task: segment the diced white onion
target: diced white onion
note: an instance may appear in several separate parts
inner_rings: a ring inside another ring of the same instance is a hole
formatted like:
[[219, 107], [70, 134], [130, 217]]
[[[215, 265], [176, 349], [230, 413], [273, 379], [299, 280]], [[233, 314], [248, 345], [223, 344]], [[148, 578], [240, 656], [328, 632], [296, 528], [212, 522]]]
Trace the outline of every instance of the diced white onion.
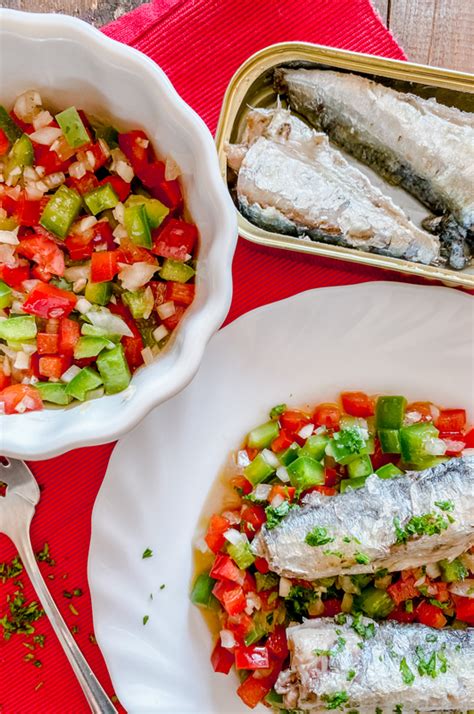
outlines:
[[251, 592], [247, 594], [246, 601], [245, 613], [250, 616], [256, 610], [260, 610], [262, 605], [260, 597], [255, 593]]
[[462, 451], [462, 456], [474, 456], [474, 448], [467, 448]]
[[172, 157], [167, 157], [165, 164], [165, 181], [169, 181], [177, 179], [180, 175], [181, 171], [178, 165]]
[[97, 218], [94, 216], [87, 216], [81, 220], [78, 225], [78, 228], [81, 233], [84, 233], [97, 224]]
[[22, 281], [22, 285], [23, 289], [28, 293], [32, 291], [37, 285], [39, 281], [36, 279], [30, 279]]
[[226, 649], [231, 649], [235, 647], [237, 643], [236, 642], [234, 635], [232, 631], [224, 629], [220, 631], [220, 636], [221, 646]]
[[149, 140], [140, 137], [136, 139], [136, 144], [142, 148], [148, 148], [149, 144]]
[[169, 333], [168, 329], [163, 325], [161, 325], [155, 329], [152, 334], [153, 334], [153, 338], [158, 342], [159, 342], [166, 337]]
[[426, 565], [426, 574], [430, 579], [434, 579], [438, 578], [441, 574], [441, 570], [438, 564], [436, 563], [430, 563]]
[[29, 368], [30, 360], [29, 355], [22, 351], [18, 351], [16, 357], [13, 367], [20, 370], [25, 370]]
[[51, 146], [62, 134], [62, 130], [59, 128], [47, 126], [36, 131], [29, 135], [30, 139], [34, 142], [42, 145]]
[[10, 361], [7, 356], [5, 356], [2, 363], [2, 370], [5, 376], [10, 376], [11, 374], [11, 368]]
[[441, 439], [436, 438], [432, 437], [434, 438], [429, 438], [424, 441], [424, 447], [427, 453], [431, 455], [436, 456], [444, 455], [446, 452], [446, 446], [445, 442]]
[[99, 138], [98, 142], [103, 154], [108, 158], [110, 155], [110, 149], [107, 143], [104, 138]]
[[122, 161], [118, 161], [116, 165], [115, 170], [118, 176], [124, 181], [130, 184], [134, 177], [134, 173], [133, 169], [129, 163]]
[[272, 467], [276, 469], [280, 466], [280, 462], [277, 456], [270, 450], [266, 448], [262, 450], [261, 454], [267, 464]]
[[69, 267], [65, 269], [64, 274], [65, 279], [71, 282], [75, 281], [82, 278], [88, 279], [90, 272], [90, 261], [82, 265], [74, 266]]
[[18, 226], [13, 230], [0, 230], [0, 243], [11, 245], [19, 245], [18, 232]]
[[342, 597], [341, 608], [342, 612], [348, 613], [351, 612], [353, 604], [353, 596], [351, 593], [345, 592], [343, 598]]
[[313, 433], [314, 429], [314, 425], [312, 424], [308, 424], [303, 427], [302, 427], [298, 433], [298, 434], [302, 439], [306, 439], [310, 437]]
[[194, 547], [198, 550], [203, 553], [207, 553], [209, 552], [209, 548], [203, 536], [202, 535], [200, 536], [194, 540]]
[[49, 125], [53, 120], [53, 118], [49, 111], [45, 110], [41, 110], [33, 119], [33, 126], [35, 130], [38, 130]]
[[85, 278], [80, 278], [77, 280], [73, 282], [72, 288], [74, 293], [79, 293], [86, 287], [87, 283], [87, 279]]
[[235, 528], [231, 528], [223, 533], [225, 539], [232, 544], [235, 545], [244, 541], [245, 539], [244, 534], [243, 534]]
[[418, 587], [422, 585], [426, 582], [426, 576], [424, 575], [421, 577], [414, 583], [415, 587]]
[[28, 410], [34, 407], [34, 403], [30, 396], [25, 395], [17, 405], [16, 404], [15, 411], [20, 414], [21, 414]]
[[292, 586], [292, 584], [291, 580], [290, 580], [285, 577], [280, 577], [279, 586], [279, 596], [284, 598], [288, 596]]
[[229, 523], [235, 525], [235, 524], [239, 524], [241, 521], [241, 517], [239, 513], [235, 511], [228, 510], [223, 512], [222, 515]]
[[35, 184], [28, 183], [25, 188], [26, 196], [28, 200], [40, 200], [43, 196], [45, 192]]
[[144, 303], [143, 319], [147, 319], [149, 318], [154, 307], [154, 297], [153, 292], [150, 286], [146, 286], [143, 296]]
[[15, 252], [15, 248], [9, 244], [0, 244], [0, 263], [8, 265], [9, 267], [13, 267], [17, 264], [17, 260]]
[[123, 225], [119, 223], [115, 228], [113, 231], [114, 242], [120, 245], [122, 239], [127, 238], [128, 234], [124, 226], [125, 225]]
[[472, 553], [464, 553], [464, 554], [460, 556], [461, 561], [466, 568], [471, 572], [474, 574], [474, 552]]
[[68, 169], [70, 176], [76, 179], [80, 179], [87, 173], [87, 168], [85, 162], [81, 161], [77, 161], [70, 164]]
[[75, 310], [82, 314], [86, 314], [90, 311], [92, 307], [92, 303], [89, 301], [84, 297], [80, 297], [77, 301], [75, 306]]
[[81, 370], [80, 366], [75, 365], [73, 365], [67, 369], [61, 376], [61, 380], [66, 383], [69, 383]]
[[151, 349], [148, 345], [141, 350], [141, 355], [143, 359], [145, 365], [150, 365], [154, 361], [154, 357]]
[[271, 501], [270, 504], [272, 508], [277, 508], [285, 501], [284, 497], [280, 494], [276, 494]]
[[119, 202], [115, 207], [112, 212], [112, 213], [114, 217], [120, 224], [124, 224], [124, 210], [125, 208], [123, 203]]
[[14, 300], [10, 308], [10, 315], [11, 313], [20, 314], [24, 314], [23, 306], [23, 302], [19, 300]]
[[327, 433], [327, 429], [324, 425], [320, 426], [314, 430], [314, 433], [318, 435]]
[[440, 413], [440, 409], [435, 405], [431, 403], [430, 402], [429, 407], [430, 411], [433, 422], [435, 422], [438, 420]]
[[27, 354], [28, 355], [34, 354], [37, 350], [37, 348], [35, 344], [22, 344], [21, 347], [23, 352]]
[[448, 586], [448, 590], [456, 595], [469, 598], [474, 600], [474, 579], [469, 578], [462, 581], [452, 583]]
[[263, 501], [268, 500], [269, 495], [273, 487], [269, 484], [258, 484], [254, 490], [253, 494], [257, 500]]
[[38, 107], [41, 107], [42, 102], [40, 94], [35, 90], [27, 90], [18, 96], [14, 104], [13, 109], [16, 116], [21, 120], [30, 124], [38, 112]]
[[163, 320], [168, 318], [175, 314], [176, 310], [175, 308], [175, 304], [173, 301], [169, 301], [162, 304], [157, 307], [157, 312], [161, 320]]
[[246, 451], [244, 450], [239, 450], [237, 454], [237, 465], [243, 468], [244, 468], [250, 464], [250, 460], [248, 455]]
[[276, 474], [277, 476], [282, 482], [287, 483], [290, 481], [290, 478], [287, 470], [285, 466], [279, 466], [277, 469]]
[[26, 181], [30, 181], [34, 182], [38, 180], [39, 176], [36, 170], [31, 166], [25, 166], [23, 172], [23, 176], [25, 180]]
[[117, 315], [112, 314], [107, 308], [96, 308], [88, 312], [88, 318], [92, 324], [104, 330], [107, 334], [133, 337], [133, 334], [123, 319]]
[[120, 272], [119, 272], [118, 277], [121, 282], [124, 289], [133, 292], [137, 290], [148, 282], [157, 270], [159, 266], [145, 262], [137, 262], [131, 265], [119, 263]]
[[59, 186], [64, 183], [65, 179], [65, 174], [62, 172], [55, 172], [44, 177], [42, 183], [46, 186], [49, 191]]

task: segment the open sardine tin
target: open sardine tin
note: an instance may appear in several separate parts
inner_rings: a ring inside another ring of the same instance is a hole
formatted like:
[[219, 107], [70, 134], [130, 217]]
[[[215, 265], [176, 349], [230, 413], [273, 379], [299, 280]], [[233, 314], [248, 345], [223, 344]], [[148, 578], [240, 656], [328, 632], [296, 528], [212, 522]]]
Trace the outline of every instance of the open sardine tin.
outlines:
[[[399, 91], [410, 93], [425, 98], [433, 97], [440, 103], [474, 113], [474, 75], [460, 72], [299, 42], [288, 42], [270, 46], [251, 56], [237, 71], [231, 80], [225, 95], [216, 133], [216, 143], [223, 177], [235, 202], [235, 174], [227, 165], [226, 145], [241, 141], [249, 111], [253, 108], [270, 108], [285, 98], [279, 98], [273, 86], [273, 71], [279, 67], [326, 69], [349, 72], [367, 77]], [[474, 258], [470, 265], [459, 271], [443, 266], [428, 265], [352, 248], [320, 242], [306, 238], [299, 238], [262, 229], [249, 221], [239, 211], [238, 220], [240, 235], [253, 242], [268, 246], [355, 262], [440, 281], [447, 285], [474, 289]], [[373, 170], [342, 151], [345, 158], [397, 204], [417, 226], [431, 213], [428, 208], [402, 188], [389, 183]]]

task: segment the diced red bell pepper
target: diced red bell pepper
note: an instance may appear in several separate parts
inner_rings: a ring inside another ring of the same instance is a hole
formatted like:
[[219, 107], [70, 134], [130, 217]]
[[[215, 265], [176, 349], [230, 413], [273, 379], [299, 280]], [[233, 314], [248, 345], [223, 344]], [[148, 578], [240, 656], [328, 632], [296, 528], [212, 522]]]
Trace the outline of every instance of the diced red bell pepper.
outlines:
[[92, 230], [81, 233], [72, 233], [68, 235], [64, 242], [70, 256], [71, 260], [76, 261], [87, 259], [92, 255], [93, 249], [92, 239], [93, 235]]
[[122, 238], [120, 245], [120, 250], [122, 254], [122, 262], [130, 264], [137, 262], [148, 262], [152, 264], [157, 264], [157, 260], [155, 256], [150, 253], [147, 249], [137, 245], [132, 241], [127, 238]]
[[261, 528], [266, 521], [266, 516], [264, 508], [261, 505], [244, 502], [241, 508], [242, 529], [249, 539], [253, 538]]
[[49, 280], [52, 275], [63, 276], [65, 271], [64, 254], [54, 241], [42, 235], [35, 234], [22, 239], [17, 247], [17, 253], [37, 263], [39, 268], [43, 271], [43, 276]]
[[218, 639], [211, 655], [211, 663], [214, 671], [218, 673], [228, 674], [234, 663], [234, 655], [232, 651], [223, 647]]
[[167, 294], [167, 282], [150, 281], [149, 286], [151, 287], [154, 297], [154, 304], [156, 308], [168, 301]]
[[336, 495], [337, 491], [334, 487], [323, 485], [318, 485], [305, 490], [301, 495], [302, 499], [306, 495], [312, 492], [317, 492], [322, 494], [326, 496], [331, 496]]
[[253, 675], [251, 675], [241, 683], [237, 690], [237, 694], [248, 707], [252, 709], [256, 707], [270, 691], [274, 683], [274, 678], [258, 678]]
[[226, 542], [223, 534], [230, 528], [230, 523], [226, 518], [218, 514], [215, 514], [211, 517], [205, 539], [206, 543], [212, 552], [218, 553], [225, 544]]
[[281, 415], [279, 420], [282, 428], [286, 430], [288, 433], [293, 435], [299, 431], [303, 426], [311, 421], [311, 417], [302, 411], [298, 410], [288, 410]]
[[374, 400], [366, 394], [362, 392], [345, 392], [341, 394], [341, 399], [344, 411], [351, 416], [360, 417], [368, 417], [374, 415], [375, 411], [375, 407]]
[[271, 656], [281, 662], [285, 660], [289, 653], [286, 634], [286, 628], [279, 624], [269, 636], [266, 642], [266, 645]]
[[141, 353], [144, 347], [142, 336], [128, 308], [122, 303], [109, 303], [108, 308], [111, 312], [120, 316], [125, 322], [133, 334], [133, 337], [123, 337], [121, 341], [123, 346], [126, 359], [130, 369], [132, 372], [140, 366], [143, 362], [143, 358]]
[[242, 587], [246, 593], [251, 592], [256, 592], [256, 581], [254, 576], [248, 570], [244, 571], [244, 579]]
[[20, 413], [17, 409], [21, 402], [25, 408], [23, 411], [34, 411], [43, 409], [43, 403], [39, 391], [30, 385], [20, 384], [16, 384], [5, 387], [0, 393], [0, 403], [3, 403], [3, 407], [5, 414], [11, 414]]
[[115, 175], [109, 175], [100, 181], [98, 184], [102, 186], [108, 183], [110, 184], [121, 202], [124, 202], [130, 194], [131, 185], [120, 177]]
[[246, 445], [245, 450], [250, 461], [254, 461], [253, 460], [257, 455], [259, 452], [260, 451], [256, 448], [252, 448], [247, 446]]
[[224, 581], [220, 581], [215, 584], [212, 591], [214, 595], [221, 603], [228, 615], [236, 615], [243, 612], [246, 606], [246, 597], [242, 587], [233, 583]]
[[110, 251], [117, 249], [117, 245], [114, 240], [112, 228], [107, 220], [100, 220], [91, 228], [93, 235], [92, 243], [95, 248], [100, 247]]
[[44, 318], [56, 318], [67, 317], [74, 308], [77, 301], [77, 297], [74, 293], [62, 290], [52, 285], [45, 283], [38, 283], [35, 288], [31, 291], [23, 305], [23, 310], [28, 313], [34, 315]]
[[341, 416], [341, 411], [337, 404], [329, 403], [322, 403], [316, 407], [313, 416], [313, 423], [317, 426], [324, 426], [331, 429], [337, 428], [339, 424]]
[[419, 596], [420, 592], [415, 585], [415, 579], [412, 575], [404, 579], [401, 578], [387, 588], [388, 593], [397, 606], [405, 601]]
[[0, 367], [0, 391], [11, 384], [11, 377], [5, 374], [1, 366]]
[[416, 617], [417, 621], [424, 625], [438, 629], [440, 629], [446, 625], [447, 621], [441, 609], [423, 600], [416, 608]]
[[323, 613], [325, 617], [333, 617], [337, 614], [341, 612], [341, 600], [334, 598], [330, 598], [323, 601], [324, 609]]
[[5, 133], [1, 128], [0, 130], [0, 156], [3, 156], [8, 152], [10, 144], [8, 138]]
[[209, 576], [217, 580], [228, 580], [235, 583], [242, 584], [245, 577], [245, 572], [239, 569], [239, 568], [227, 554], [218, 553], [216, 557]]
[[165, 326], [170, 332], [174, 330], [178, 325], [184, 315], [186, 308], [180, 305], [176, 305], [174, 314], [167, 318], [162, 320], [162, 321]]
[[63, 361], [61, 357], [57, 355], [50, 355], [48, 356], [41, 356], [39, 359], [39, 372], [42, 377], [59, 379], [64, 370], [63, 367]]
[[60, 158], [56, 152], [51, 150], [48, 146], [37, 144], [33, 142], [34, 153], [35, 157], [35, 165], [43, 167], [46, 175], [59, 172], [67, 172], [70, 164], [71, 164], [71, 160], [64, 160]]
[[268, 499], [271, 503], [276, 496], [281, 496], [285, 500], [292, 501], [295, 495], [296, 490], [295, 487], [279, 484], [273, 485], [268, 497]]
[[80, 326], [78, 322], [68, 318], [62, 318], [59, 324], [59, 351], [62, 353], [69, 353], [73, 351], [76, 344], [80, 337]]
[[285, 429], [281, 429], [278, 436], [272, 443], [271, 448], [273, 452], [278, 453], [283, 451], [289, 448], [294, 441], [292, 437]]
[[436, 424], [436, 425], [440, 432], [447, 434], [462, 434], [466, 426], [466, 411], [463, 409], [447, 409], [440, 411]]
[[59, 348], [59, 335], [50, 333], [41, 333], [41, 332], [37, 334], [36, 342], [37, 340], [37, 351], [39, 355], [53, 355], [57, 353]]
[[471, 428], [463, 437], [463, 439], [467, 448], [474, 448], [474, 428]]
[[235, 663], [237, 669], [257, 670], [266, 669], [270, 666], [270, 658], [268, 648], [264, 645], [252, 645], [247, 647], [244, 646], [235, 648]]
[[93, 283], [107, 282], [113, 280], [113, 279], [119, 270], [118, 264], [119, 251], [100, 251], [96, 252], [93, 252], [91, 258], [91, 271], [90, 276]]
[[[93, 167], [95, 172], [104, 166], [108, 159], [108, 156], [104, 152], [99, 142], [94, 143], [86, 144], [77, 153], [77, 160], [87, 160], [91, 163], [93, 163]], [[90, 162], [90, 155], [92, 154], [93, 160], [94, 161]]]
[[141, 129], [118, 134], [118, 143], [120, 148], [130, 162], [136, 174], [139, 169], [148, 163], [151, 158], [151, 144], [145, 147], [140, 144], [148, 141], [147, 135]]
[[[135, 167], [132, 159], [129, 159], [137, 175], [147, 189], [153, 194], [154, 190], [159, 188], [165, 180], [165, 163], [157, 160], [143, 162], [139, 161]], [[157, 198], [159, 196], [153, 196]]]
[[240, 494], [240, 492], [245, 495], [249, 494], [253, 489], [252, 485], [245, 477], [239, 476], [231, 479], [231, 483], [232, 487], [236, 489]]
[[11, 287], [16, 288], [21, 288], [22, 282], [29, 279], [30, 275], [30, 269], [27, 261], [19, 261], [18, 265], [13, 267], [5, 264], [4, 263], [0, 264], [0, 279], [6, 283]]
[[159, 256], [176, 260], [186, 260], [187, 256], [192, 254], [198, 235], [197, 227], [194, 225], [181, 220], [170, 218], [164, 225], [153, 232], [153, 237], [154, 241], [152, 251]]
[[179, 283], [170, 281], [166, 283], [166, 300], [174, 302], [181, 305], [188, 306], [193, 302], [195, 294], [195, 284], [191, 283]]
[[20, 226], [33, 226], [38, 224], [39, 222], [42, 209], [42, 204], [41, 200], [28, 200], [23, 191], [15, 205], [14, 216]]
[[456, 596], [452, 596], [455, 602], [456, 610], [456, 618], [464, 622], [473, 627], [474, 627], [474, 599], [466, 597]]
[[270, 569], [268, 563], [266, 559], [261, 557], [257, 557], [254, 562], [255, 567], [257, 571], [263, 574], [264, 574], [268, 573]]
[[97, 178], [93, 172], [88, 171], [81, 178], [69, 177], [66, 181], [67, 186], [76, 190], [82, 195], [83, 195], [93, 190], [99, 186], [99, 182]]
[[333, 488], [341, 481], [341, 477], [337, 470], [331, 467], [325, 466], [325, 486]]
[[410, 623], [414, 622], [416, 618], [416, 613], [414, 609], [411, 613], [406, 611], [403, 605], [399, 605], [388, 615], [388, 619], [396, 621], [402, 623]]
[[166, 205], [172, 212], [181, 206], [183, 202], [183, 198], [179, 181], [177, 180], [164, 181], [158, 186], [154, 186], [150, 187], [150, 193], [156, 198]]

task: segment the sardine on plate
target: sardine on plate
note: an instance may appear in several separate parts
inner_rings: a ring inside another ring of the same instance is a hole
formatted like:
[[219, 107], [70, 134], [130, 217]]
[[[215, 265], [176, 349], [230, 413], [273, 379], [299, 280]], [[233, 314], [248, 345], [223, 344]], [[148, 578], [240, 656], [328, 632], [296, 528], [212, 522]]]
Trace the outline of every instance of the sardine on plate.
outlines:
[[290, 652], [290, 668], [280, 674], [274, 689], [282, 695], [287, 709], [295, 709], [313, 713], [331, 710], [357, 711], [361, 714], [367, 712], [398, 712], [409, 714], [413, 712], [464, 711], [472, 708], [474, 701], [474, 627], [463, 630], [446, 629], [435, 630], [420, 624], [405, 625], [394, 622], [377, 623], [367, 618], [354, 618], [346, 615], [344, 625], [329, 618], [318, 618], [288, 629], [287, 636]]
[[381, 479], [375, 475], [369, 476], [363, 489], [351, 490], [329, 497], [318, 496], [318, 501], [290, 511], [276, 527], [270, 529], [265, 524], [251, 545], [255, 553], [266, 559], [271, 570], [283, 576], [311, 580], [342, 574], [371, 573], [383, 568], [389, 571], [396, 571], [446, 559], [453, 559], [474, 544], [474, 455], [451, 459], [420, 472], [412, 472], [393, 479]]
[[278, 108], [273, 110], [254, 110], [250, 112], [242, 144], [228, 147], [228, 164], [238, 172], [237, 194], [240, 211], [253, 223], [268, 230], [406, 259], [426, 264], [436, 263], [439, 255], [439, 240], [414, 225], [401, 210], [356, 168], [348, 163], [341, 153], [331, 146], [325, 134], [316, 132], [285, 110]]
[[[328, 70], [278, 69], [275, 74], [276, 88], [287, 95], [292, 108], [310, 121], [316, 128], [327, 132], [331, 139], [361, 161], [373, 167], [391, 182], [399, 184], [437, 213], [452, 215], [459, 227], [453, 243], [452, 267], [459, 268], [467, 261], [459, 254], [460, 248], [467, 253], [464, 239], [469, 232], [474, 230], [474, 114], [440, 104], [433, 99], [424, 99], [412, 94], [398, 91], [358, 75]], [[453, 241], [452, 229], [446, 236], [446, 240]]]

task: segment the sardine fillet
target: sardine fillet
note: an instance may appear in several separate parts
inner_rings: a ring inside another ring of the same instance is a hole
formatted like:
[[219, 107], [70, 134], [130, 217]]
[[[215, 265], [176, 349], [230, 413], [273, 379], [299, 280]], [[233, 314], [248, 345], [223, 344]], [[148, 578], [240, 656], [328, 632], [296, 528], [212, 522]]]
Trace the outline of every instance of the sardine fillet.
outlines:
[[[383, 711], [392, 713], [397, 705], [401, 705], [403, 714], [415, 712], [454, 711], [471, 709], [474, 701], [474, 627], [463, 630], [435, 630], [419, 624], [404, 625], [390, 622], [378, 624], [366, 618], [361, 622], [374, 628], [374, 637], [362, 639], [351, 626], [352, 618], [347, 616], [346, 625], [338, 625], [330, 618], [318, 618], [288, 629], [287, 636], [291, 656], [290, 669], [281, 673], [275, 687], [277, 692], [284, 695], [285, 706], [289, 709], [298, 709], [315, 714], [329, 709], [328, 700], [337, 693], [343, 693], [342, 699], [348, 699], [336, 709], [356, 708], [360, 712], [374, 712], [377, 706]], [[428, 663], [434, 651], [436, 653], [435, 676], [419, 673], [420, 659]]]
[[349, 164], [338, 150], [333, 148], [325, 135], [314, 131], [284, 110], [278, 109], [266, 112], [254, 110], [250, 115], [246, 143], [228, 149], [229, 164], [238, 170], [237, 193], [240, 210], [254, 223], [264, 228], [286, 234], [302, 236], [307, 235], [312, 239], [407, 259], [426, 264], [436, 263], [439, 253], [439, 240], [415, 226], [391, 200], [370, 183], [360, 171]]
[[307, 118], [314, 126], [327, 132], [333, 140], [363, 162], [373, 166], [389, 180], [400, 184], [437, 213], [450, 213], [465, 230], [474, 229], [474, 115], [439, 104], [433, 99], [427, 100], [414, 95], [396, 91], [379, 83], [357, 75], [333, 71], [278, 69], [275, 74], [276, 87], [287, 94], [292, 108]]
[[[374, 475], [367, 480], [363, 489], [351, 490], [329, 497], [320, 497], [318, 504], [310, 504], [290, 512], [276, 527], [269, 530], [265, 525], [252, 543], [254, 552], [268, 561], [270, 569], [285, 577], [311, 580], [343, 574], [371, 573], [384, 567], [391, 572], [454, 558], [474, 544], [474, 456], [466, 456], [442, 463], [432, 468], [387, 480]], [[442, 519], [444, 526], [439, 533], [410, 536], [406, 542], [398, 542], [396, 520], [403, 531], [412, 517], [430, 515]], [[329, 540], [321, 545], [311, 546], [305, 542], [305, 537], [317, 527]], [[443, 502], [448, 502], [452, 512], [442, 511]]]

